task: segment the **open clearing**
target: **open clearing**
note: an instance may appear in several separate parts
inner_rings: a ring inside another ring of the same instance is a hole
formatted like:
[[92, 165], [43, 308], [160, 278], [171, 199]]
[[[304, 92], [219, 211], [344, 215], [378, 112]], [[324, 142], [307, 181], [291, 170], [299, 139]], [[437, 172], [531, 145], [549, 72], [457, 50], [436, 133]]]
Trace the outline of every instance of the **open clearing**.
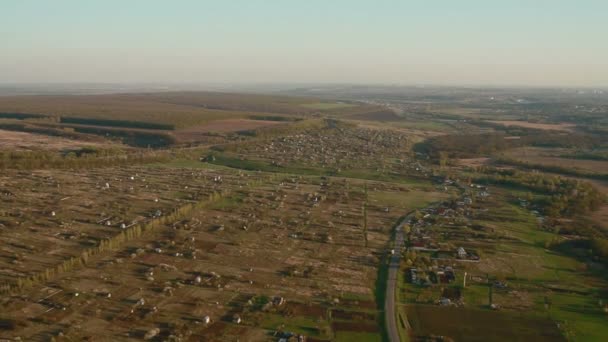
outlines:
[[488, 120], [488, 121], [496, 124], [500, 124], [506, 126], [515, 126], [527, 128], [546, 130], [564, 131], [569, 132], [573, 131], [576, 126], [575, 124], [566, 123], [554, 124], [535, 123], [531, 122], [510, 120]]
[[552, 321], [546, 319], [534, 318], [513, 313], [499, 312], [493, 312], [485, 310], [453, 308], [442, 308], [437, 306], [417, 305], [407, 305], [406, 310], [415, 335], [420, 334], [424, 336], [432, 334], [449, 337], [457, 341], [548, 341], [566, 341]]
[[302, 104], [301, 106], [306, 108], [313, 109], [321, 110], [336, 109], [352, 107], [353, 107], [357, 106], [353, 104], [343, 103], [337, 102], [339, 103], [324, 103], [320, 102], [318, 103], [314, 103]]
[[605, 229], [608, 230], [608, 204], [604, 204], [595, 212], [591, 215], [591, 219], [599, 225]]
[[482, 166], [487, 165], [490, 160], [491, 159], [486, 157], [483, 157], [479, 158], [462, 158], [457, 160], [457, 164], [462, 166], [469, 167], [478, 167]]
[[586, 172], [591, 174], [608, 173], [608, 161], [598, 160], [592, 160], [565, 158], [559, 157], [564, 151], [559, 149], [527, 147], [510, 150], [506, 154], [507, 156], [532, 164], [537, 164], [541, 165], [554, 166], [565, 168], [570, 168]]
[[76, 149], [86, 147], [104, 147], [117, 146], [119, 145], [108, 142], [82, 141], [31, 133], [0, 130], [0, 150], [61, 150]]
[[205, 139], [211, 134], [231, 133], [256, 129], [276, 125], [285, 124], [284, 122], [278, 121], [261, 120], [241, 119], [227, 119], [223, 120], [212, 121], [202, 125], [189, 127], [175, 131], [174, 134], [178, 139], [178, 140], [183, 142], [194, 141], [200, 141]]
[[240, 119], [227, 119], [225, 120], [219, 120], [210, 122], [204, 125], [198, 126], [193, 127], [178, 131], [182, 133], [185, 132], [208, 132], [206, 133], [214, 132], [218, 133], [231, 132], [235, 132], [249, 130], [279, 124], [282, 122], [278, 121], [260, 120]]

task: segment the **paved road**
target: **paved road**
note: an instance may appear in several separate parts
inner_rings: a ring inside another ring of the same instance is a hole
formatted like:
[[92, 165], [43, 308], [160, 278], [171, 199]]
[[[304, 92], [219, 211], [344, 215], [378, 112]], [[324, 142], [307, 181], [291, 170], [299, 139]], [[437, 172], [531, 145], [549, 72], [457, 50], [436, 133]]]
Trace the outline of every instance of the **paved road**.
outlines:
[[404, 235], [402, 227], [409, 218], [409, 214], [396, 228], [394, 245], [393, 246], [396, 254], [390, 255], [385, 302], [385, 318], [389, 340], [389, 341], [394, 342], [400, 341], [397, 324], [396, 313], [396, 302], [395, 298], [396, 296], [397, 276], [399, 271], [401, 255], [401, 250], [404, 244]]

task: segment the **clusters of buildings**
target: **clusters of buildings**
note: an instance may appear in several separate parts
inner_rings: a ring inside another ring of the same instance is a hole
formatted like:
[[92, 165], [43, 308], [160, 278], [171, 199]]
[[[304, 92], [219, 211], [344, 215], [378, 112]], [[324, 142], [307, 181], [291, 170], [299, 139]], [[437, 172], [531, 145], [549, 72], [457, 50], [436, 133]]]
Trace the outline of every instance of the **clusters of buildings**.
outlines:
[[[447, 201], [437, 205], [423, 209], [416, 213], [409, 219], [406, 249], [407, 260], [410, 267], [406, 270], [405, 279], [413, 285], [428, 287], [436, 286], [442, 289], [441, 294], [435, 302], [440, 305], [457, 305], [462, 302], [459, 291], [454, 290], [459, 286], [449, 286], [456, 283], [458, 265], [468, 262], [479, 262], [480, 258], [479, 253], [467, 241], [472, 231], [467, 228], [474, 228], [470, 220], [478, 208], [475, 204], [490, 197], [490, 192], [486, 186], [474, 184], [463, 185], [457, 181], [441, 179], [441, 186], [446, 188], [450, 186], [457, 187], [462, 194], [458, 199]], [[466, 271], [463, 275], [466, 280]]]

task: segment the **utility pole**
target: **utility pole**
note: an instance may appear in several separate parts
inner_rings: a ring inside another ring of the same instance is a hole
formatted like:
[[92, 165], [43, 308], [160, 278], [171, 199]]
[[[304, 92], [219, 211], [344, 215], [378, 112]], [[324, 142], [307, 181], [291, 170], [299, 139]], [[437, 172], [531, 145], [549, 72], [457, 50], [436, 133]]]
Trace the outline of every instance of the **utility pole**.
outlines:
[[488, 287], [489, 305], [491, 308], [492, 304], [492, 285], [490, 281], [489, 274], [486, 274]]
[[364, 187], [365, 195], [365, 200], [363, 206], [363, 218], [364, 222], [363, 223], [363, 229], [365, 245], [366, 249], [368, 246], [368, 233], [367, 212], [368, 193], [367, 186], [367, 182], [366, 182]]

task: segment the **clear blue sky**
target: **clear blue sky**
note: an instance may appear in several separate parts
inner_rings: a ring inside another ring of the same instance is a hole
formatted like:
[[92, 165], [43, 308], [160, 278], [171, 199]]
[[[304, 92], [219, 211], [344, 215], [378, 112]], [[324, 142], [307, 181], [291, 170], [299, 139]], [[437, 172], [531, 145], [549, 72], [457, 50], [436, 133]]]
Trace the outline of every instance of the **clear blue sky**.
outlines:
[[359, 0], [102, 0], [1, 0], [0, 5], [0, 82], [315, 82], [560, 85], [587, 86], [608, 85], [608, 1], [604, 0]]

